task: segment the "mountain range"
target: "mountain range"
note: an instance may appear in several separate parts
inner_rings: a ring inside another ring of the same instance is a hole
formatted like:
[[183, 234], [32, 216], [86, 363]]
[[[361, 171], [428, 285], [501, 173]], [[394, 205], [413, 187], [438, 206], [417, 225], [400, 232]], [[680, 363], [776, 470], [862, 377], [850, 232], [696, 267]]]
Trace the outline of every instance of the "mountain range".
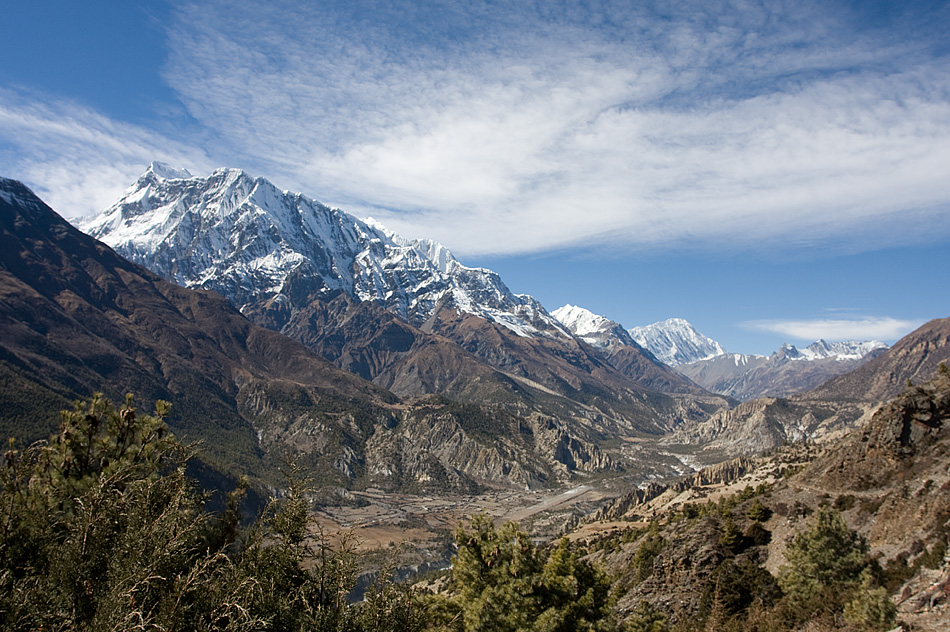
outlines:
[[888, 347], [879, 341], [858, 342], [854, 341], [828, 343], [822, 339], [801, 350], [787, 343], [770, 356], [728, 353], [719, 343], [701, 333], [686, 320], [677, 318], [627, 330], [617, 323], [581, 307], [566, 305], [551, 313], [575, 335], [602, 352], [617, 366], [622, 362], [621, 350], [633, 347], [647, 352], [706, 390], [742, 401], [769, 396], [784, 396], [808, 390], [835, 376], [843, 374], [871, 359]]
[[182, 286], [218, 291], [252, 321], [295, 338], [338, 365], [402, 396], [440, 394], [470, 402], [522, 400], [526, 392], [555, 398], [551, 405], [562, 415], [564, 406], [596, 432], [664, 432], [687, 419], [699, 419], [728, 402], [706, 392], [632, 343], [625, 351], [620, 369], [583, 340], [576, 337], [531, 296], [513, 294], [495, 272], [461, 265], [444, 246], [425, 240], [405, 240], [371, 221], [364, 221], [234, 169], [219, 169], [205, 179], [154, 162], [115, 204], [79, 227], [113, 247], [119, 254]]
[[[0, 432], [28, 443], [49, 433], [58, 411], [98, 390], [117, 400], [132, 391], [142, 406], [158, 398], [173, 402], [170, 427], [186, 440], [199, 440], [208, 476], [235, 477], [247, 473], [263, 487], [277, 483], [280, 462], [289, 457], [318, 474], [324, 488], [373, 486], [393, 490], [547, 486], [570, 480], [577, 472], [620, 471], [633, 466], [646, 475], [670, 475], [667, 464], [630, 461], [616, 445], [617, 438], [661, 434], [688, 419], [700, 420], [726, 403], [679, 378], [694, 394], [669, 395], [643, 386], [614, 369], [588, 345], [555, 326], [532, 336], [452, 306], [431, 314], [423, 331], [374, 301], [362, 301], [339, 288], [319, 291], [283, 325], [302, 341], [251, 322], [219, 292], [175, 284], [122, 257], [105, 244], [75, 229], [18, 181], [0, 181], [0, 214], [3, 220], [0, 259], [0, 372], [2, 376]], [[267, 315], [284, 313], [287, 293], [266, 293], [261, 304], [244, 304], [247, 313], [269, 323]], [[377, 381], [391, 381], [402, 396], [336, 364], [358, 367]], [[280, 290], [306, 279], [294, 275]], [[491, 365], [482, 356], [493, 357], [507, 372]], [[465, 343], [482, 345], [477, 355]], [[546, 379], [564, 393], [540, 383]]]
[[[637, 625], [639, 614], [664, 611], [673, 623], [710, 616], [710, 607], [767, 592], [795, 530], [807, 529], [806, 515], [833, 506], [871, 542], [889, 592], [899, 591], [912, 616], [925, 617], [935, 580], [946, 581], [948, 411], [950, 407], [950, 318], [933, 319], [889, 348], [874, 341], [785, 346], [769, 357], [731, 354], [680, 318], [632, 330], [571, 304], [549, 313], [531, 296], [514, 295], [494, 272], [463, 266], [435, 242], [404, 240], [371, 221], [361, 221], [236, 170], [222, 169], [203, 179], [155, 162], [115, 205], [82, 226], [101, 240], [74, 228], [19, 182], [0, 178], [0, 430], [23, 444], [48, 436], [58, 411], [98, 390], [117, 401], [131, 391], [140, 407], [160, 398], [173, 402], [168, 424], [182, 439], [199, 442], [193, 471], [207, 489], [227, 489], [249, 475], [254, 498], [279, 492], [281, 469], [291, 460], [313, 477], [324, 503], [355, 503], [347, 490], [444, 494], [553, 487], [580, 483], [614, 491], [571, 537], [600, 533], [584, 548], [616, 578], [619, 614]], [[538, 504], [546, 510], [581, 487]]]
[[876, 341], [850, 341], [829, 343], [820, 339], [801, 350], [787, 343], [769, 356], [738, 354], [723, 354], [677, 366], [677, 370], [708, 390], [735, 398], [742, 401], [768, 396], [785, 396], [809, 390], [832, 378], [854, 369], [875, 357], [888, 348], [886, 344]]
[[169, 425], [183, 439], [201, 442], [201, 456], [211, 477], [249, 475], [262, 487], [277, 483], [280, 463], [289, 457], [318, 475], [323, 488], [373, 486], [385, 489], [476, 489], [482, 486], [544, 486], [563, 480], [577, 470], [613, 469], [619, 466], [597, 446], [590, 430], [540, 412], [528, 393], [512, 408], [461, 403], [436, 396], [409, 401], [337, 367], [292, 338], [251, 323], [217, 292], [180, 287], [117, 255], [111, 248], [72, 227], [19, 182], [0, 178], [0, 404], [0, 432], [26, 443], [49, 435], [57, 412], [98, 390], [117, 400], [130, 391], [144, 407], [157, 398], [173, 402]]
[[857, 368], [833, 378], [810, 390], [785, 397], [764, 397], [744, 402], [730, 409], [719, 411], [698, 424], [685, 424], [676, 430], [670, 441], [703, 446], [704, 450], [715, 453], [714, 460], [724, 454], [733, 456], [760, 453], [788, 442], [829, 439], [868, 421], [882, 403], [898, 396], [908, 384], [927, 381], [937, 374], [940, 363], [950, 364], [950, 318], [931, 320]]
[[[759, 365], [792, 367], [866, 362], [867, 374], [852, 372], [804, 394], [758, 399], [741, 404], [703, 388], [712, 369], [689, 376], [691, 366], [744, 363], [680, 319], [633, 331], [571, 304], [549, 314], [533, 297], [513, 294], [493, 271], [462, 266], [443, 246], [426, 240], [405, 240], [371, 221], [362, 221], [237, 170], [223, 168], [204, 178], [154, 162], [113, 206], [81, 226], [98, 240], [74, 229], [20, 183], [3, 179], [0, 195], [4, 215], [2, 328], [3, 432], [31, 441], [44, 435], [49, 413], [99, 389], [116, 398], [131, 390], [144, 402], [161, 397], [176, 403], [171, 425], [184, 436], [208, 443], [208, 461], [220, 470], [249, 469], [266, 482], [282, 454], [295, 454], [336, 485], [400, 489], [555, 484], [583, 472], [632, 470], [643, 476], [670, 475], [670, 461], [645, 459], [643, 444], [696, 444], [707, 457], [762, 451], [789, 440], [827, 436], [864, 419], [906, 379], [916, 379], [947, 356], [943, 324], [923, 328], [888, 351], [878, 343], [818, 343], [800, 351], [788, 345]], [[717, 353], [714, 357], [670, 367], [658, 358], [677, 356], [684, 359]], [[930, 346], [913, 343], [914, 335], [929, 331]], [[774, 387], [782, 380], [761, 378]]]

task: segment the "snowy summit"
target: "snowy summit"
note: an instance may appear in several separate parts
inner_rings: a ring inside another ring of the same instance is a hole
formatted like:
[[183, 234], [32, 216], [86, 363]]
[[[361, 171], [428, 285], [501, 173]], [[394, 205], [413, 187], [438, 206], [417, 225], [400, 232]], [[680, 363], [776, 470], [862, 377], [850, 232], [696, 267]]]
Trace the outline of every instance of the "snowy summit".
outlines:
[[635, 327], [628, 330], [633, 339], [642, 346], [650, 351], [660, 360], [671, 367], [707, 359], [727, 353], [719, 343], [700, 333], [686, 320], [679, 318], [671, 318], [647, 326]]
[[372, 220], [364, 221], [337, 209], [332, 209], [301, 194], [278, 189], [268, 181], [236, 169], [219, 168], [206, 178], [196, 177], [185, 170], [154, 162], [117, 202], [97, 216], [79, 224], [80, 229], [111, 246], [122, 255], [183, 286], [216, 290], [240, 308], [264, 300], [290, 301], [288, 282], [304, 279], [310, 291], [329, 292], [341, 290], [363, 301], [376, 301], [409, 322], [420, 325], [438, 309], [449, 307], [496, 322], [523, 336], [568, 336], [561, 325], [533, 297], [511, 293], [497, 274], [487, 269], [467, 267], [458, 262], [447, 248], [431, 240], [406, 240]]
[[634, 341], [626, 330], [619, 324], [584, 308], [568, 304], [550, 313], [567, 327], [574, 335], [597, 349], [611, 351], [622, 345], [636, 346]]

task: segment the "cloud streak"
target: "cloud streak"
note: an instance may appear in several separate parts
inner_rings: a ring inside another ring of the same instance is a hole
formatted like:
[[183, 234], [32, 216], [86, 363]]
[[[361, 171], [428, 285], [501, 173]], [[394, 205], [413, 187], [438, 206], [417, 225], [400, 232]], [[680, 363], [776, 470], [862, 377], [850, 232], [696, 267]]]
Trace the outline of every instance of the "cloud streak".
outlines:
[[313, 194], [369, 215], [408, 235], [430, 234], [466, 254], [527, 252], [607, 241], [622, 247], [655, 247], [690, 241], [741, 248], [759, 243], [846, 244], [853, 250], [949, 234], [947, 178], [950, 161], [950, 72], [947, 61], [901, 44], [902, 33], [863, 32], [846, 17], [810, 5], [789, 14], [766, 4], [695, 6], [669, 17], [654, 9], [607, 4], [602, 12], [585, 12], [560, 4], [545, 14], [516, 2], [505, 10], [474, 4], [429, 6], [392, 4], [392, 12], [373, 16], [358, 3], [313, 9], [274, 2], [248, 13], [245, 3], [227, 2], [183, 9], [171, 35], [172, 55], [166, 76], [196, 118], [217, 130], [225, 144], [253, 156]]
[[68, 217], [86, 215], [103, 209], [116, 200], [125, 188], [135, 180], [152, 160], [161, 160], [177, 164], [186, 164], [199, 169], [211, 169], [212, 162], [201, 151], [148, 129], [114, 121], [84, 106], [38, 94], [0, 88], [0, 173], [25, 182], [56, 211]]
[[891, 341], [900, 338], [922, 325], [924, 321], [895, 319], [890, 317], [866, 317], [849, 319], [780, 320], [754, 321], [744, 324], [747, 328], [776, 333], [798, 340], [810, 342], [821, 339], [828, 341], [861, 340], [874, 340]]

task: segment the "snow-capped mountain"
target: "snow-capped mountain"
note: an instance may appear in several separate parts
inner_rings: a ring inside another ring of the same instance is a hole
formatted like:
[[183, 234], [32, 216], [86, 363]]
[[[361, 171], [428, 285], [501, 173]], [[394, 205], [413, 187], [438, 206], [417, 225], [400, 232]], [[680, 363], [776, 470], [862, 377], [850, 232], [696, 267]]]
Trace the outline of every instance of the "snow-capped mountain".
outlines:
[[842, 341], [829, 343], [824, 340], [819, 340], [800, 350], [786, 342], [777, 353], [782, 353], [787, 359], [811, 361], [823, 359], [833, 359], [838, 361], [861, 360], [873, 352], [889, 348], [886, 344], [877, 340], [867, 341]]
[[298, 289], [325, 294], [341, 290], [362, 301], [377, 301], [410, 323], [421, 325], [437, 309], [448, 306], [499, 324], [522, 336], [569, 336], [562, 326], [532, 296], [512, 294], [496, 273], [486, 269], [465, 267], [446, 248], [431, 240], [405, 240], [372, 220], [363, 221], [337, 209], [332, 209], [301, 194], [280, 190], [268, 181], [236, 169], [218, 169], [205, 179], [156, 161], [108, 210], [80, 224], [82, 230], [113, 247], [120, 254], [185, 287], [217, 290], [241, 309], [267, 301], [292, 302]]
[[[710, 395], [636, 347], [622, 370], [576, 338], [531, 296], [513, 294], [494, 271], [464, 266], [444, 247], [430, 240], [405, 240], [371, 220], [363, 220], [235, 169], [218, 169], [205, 179], [155, 162], [112, 206], [79, 227], [112, 247], [121, 255], [184, 287], [217, 290], [254, 322], [292, 337], [334, 363], [403, 397], [439, 393], [467, 402], [500, 401], [533, 407], [536, 393], [546, 393], [541, 405], [584, 426], [593, 435], [622, 428], [658, 432], [721, 407], [726, 401]], [[549, 404], [550, 394], [564, 399]], [[592, 405], [588, 393], [599, 394]]]
[[555, 317], [578, 338], [595, 348], [613, 367], [624, 375], [652, 388], [669, 393], [699, 393], [703, 391], [697, 385], [672, 368], [658, 360], [652, 354], [637, 343], [621, 325], [603, 316], [595, 314], [584, 308], [568, 304], [550, 313]]
[[679, 318], [671, 318], [647, 326], [635, 327], [628, 330], [629, 334], [637, 343], [651, 352], [660, 360], [670, 366], [674, 366], [707, 359], [726, 353], [719, 343], [700, 333], [686, 320]]
[[876, 341], [848, 341], [828, 343], [822, 339], [802, 349], [787, 343], [769, 356], [738, 354], [725, 354], [677, 366], [677, 370], [710, 391], [744, 400], [767, 396], [785, 396], [809, 390], [832, 378], [854, 369], [873, 358], [888, 348], [884, 343]]
[[576, 336], [597, 349], [608, 351], [615, 349], [618, 345], [635, 345], [636, 343], [627, 331], [619, 324], [602, 316], [596, 314], [582, 307], [566, 304], [550, 313]]

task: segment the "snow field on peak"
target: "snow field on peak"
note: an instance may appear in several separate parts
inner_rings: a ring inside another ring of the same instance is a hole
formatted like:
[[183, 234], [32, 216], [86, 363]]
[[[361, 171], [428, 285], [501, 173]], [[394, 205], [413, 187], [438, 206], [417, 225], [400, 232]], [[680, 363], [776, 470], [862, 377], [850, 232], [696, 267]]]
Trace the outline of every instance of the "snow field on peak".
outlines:
[[712, 358], [727, 353], [720, 344], [697, 331], [688, 321], [680, 318], [673, 318], [651, 325], [631, 328], [628, 332], [636, 342], [650, 351], [659, 359], [671, 367]]
[[173, 167], [165, 163], [158, 161], [153, 161], [148, 167], [147, 172], [153, 173], [157, 176], [164, 179], [190, 179], [194, 177], [187, 169]]
[[301, 194], [282, 191], [262, 178], [255, 178], [238, 169], [219, 168], [206, 178], [194, 177], [189, 172], [155, 162], [117, 202], [97, 216], [81, 223], [81, 229], [111, 246], [121, 254], [184, 286], [216, 289], [238, 305], [246, 305], [257, 294], [273, 295], [279, 293], [289, 275], [297, 270], [319, 277], [327, 289], [341, 289], [360, 299], [378, 301], [402, 317], [421, 321], [449, 297], [457, 308], [505, 326], [520, 336], [570, 335], [531, 297], [514, 295], [493, 271], [461, 265], [446, 247], [431, 240], [406, 240], [372, 220], [362, 221], [342, 211], [332, 209]]
[[603, 316], [597, 315], [584, 308], [568, 304], [551, 312], [552, 317], [553, 316], [572, 331], [575, 335], [582, 336], [594, 333], [602, 332], [616, 325], [617, 324]]
[[833, 358], [839, 361], [858, 360], [879, 349], [886, 349], [887, 345], [882, 342], [874, 340], [870, 341], [843, 341], [829, 343], [823, 340], [819, 340], [800, 350], [801, 359], [810, 360]]

